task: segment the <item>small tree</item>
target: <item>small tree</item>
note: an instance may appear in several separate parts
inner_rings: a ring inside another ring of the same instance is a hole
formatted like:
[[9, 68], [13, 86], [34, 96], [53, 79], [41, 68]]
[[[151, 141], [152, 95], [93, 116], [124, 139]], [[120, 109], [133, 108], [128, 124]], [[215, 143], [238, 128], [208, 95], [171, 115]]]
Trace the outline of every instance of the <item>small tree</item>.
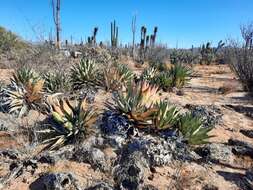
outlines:
[[55, 0], [52, 0], [52, 1], [53, 17], [55, 25], [56, 31], [56, 41], [55, 45], [57, 49], [60, 49], [61, 45], [60, 34], [61, 30], [60, 21], [60, 0], [56, 0], [56, 6], [55, 4]]

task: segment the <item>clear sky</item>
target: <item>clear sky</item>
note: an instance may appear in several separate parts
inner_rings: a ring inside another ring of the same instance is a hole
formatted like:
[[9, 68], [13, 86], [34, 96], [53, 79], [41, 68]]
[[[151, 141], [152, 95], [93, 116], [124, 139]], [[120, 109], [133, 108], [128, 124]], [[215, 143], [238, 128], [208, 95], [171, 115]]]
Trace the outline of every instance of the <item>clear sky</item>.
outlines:
[[[124, 43], [131, 42], [132, 37], [131, 28], [131, 19], [133, 14], [137, 13], [137, 40], [139, 41], [140, 26], [144, 25], [148, 28], [148, 33], [152, 32], [154, 26], [158, 26], [158, 41], [169, 44], [169, 47], [191, 47], [191, 45], [198, 46], [202, 43], [210, 41], [215, 45], [220, 39], [225, 39], [229, 37], [240, 38], [240, 33], [239, 28], [240, 24], [253, 21], [253, 0], [62, 0], [62, 6], [61, 16], [62, 24], [62, 38], [69, 39], [72, 34], [74, 40], [80, 41], [81, 37], [84, 39], [90, 35], [95, 26], [99, 27], [97, 39], [104, 41], [110, 39], [110, 22], [115, 18], [119, 29], [119, 35], [120, 41]], [[52, 10], [50, 0], [1, 0], [0, 13], [0, 25], [5, 27], [17, 33], [27, 40], [40, 40], [44, 35], [47, 39], [50, 30], [54, 30], [52, 15]]]

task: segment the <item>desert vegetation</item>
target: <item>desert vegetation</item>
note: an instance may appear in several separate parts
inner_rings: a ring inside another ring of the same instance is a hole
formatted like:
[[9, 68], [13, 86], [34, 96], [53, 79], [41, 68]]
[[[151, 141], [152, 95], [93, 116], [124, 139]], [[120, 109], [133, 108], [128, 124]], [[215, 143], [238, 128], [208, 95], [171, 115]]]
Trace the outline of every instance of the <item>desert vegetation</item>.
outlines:
[[[215, 48], [210, 42], [188, 49], [168, 48], [166, 44], [158, 43], [159, 27], [154, 25], [151, 32], [144, 25], [137, 31], [135, 14], [132, 19], [131, 30], [133, 35], [131, 45], [121, 45], [120, 40], [120, 29], [115, 19], [110, 24], [110, 42], [98, 42], [99, 27], [94, 27], [91, 35], [79, 43], [64, 41], [60, 38], [61, 27], [60, 18], [60, 0], [52, 0], [54, 22], [56, 29], [56, 40], [49, 39], [38, 44], [28, 43], [7, 29], [0, 27], [0, 177], [0, 189], [17, 189], [23, 185], [22, 189], [126, 189], [253, 189], [253, 144], [253, 113], [252, 101], [253, 83], [253, 51], [252, 47], [253, 33], [252, 24], [241, 25], [242, 43], [233, 40], [219, 41]], [[136, 36], [136, 32], [140, 33], [140, 40]]]

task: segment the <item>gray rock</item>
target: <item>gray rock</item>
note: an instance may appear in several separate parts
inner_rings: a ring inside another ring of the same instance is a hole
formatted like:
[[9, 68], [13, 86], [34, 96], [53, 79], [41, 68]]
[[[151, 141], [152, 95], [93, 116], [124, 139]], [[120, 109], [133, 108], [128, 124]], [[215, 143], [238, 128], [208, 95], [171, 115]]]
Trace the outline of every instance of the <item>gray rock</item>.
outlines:
[[209, 144], [202, 146], [204, 147], [199, 147], [195, 149], [195, 152], [200, 155], [200, 156], [208, 161], [222, 163], [232, 164], [233, 158], [233, 154], [232, 149], [231, 147], [224, 144], [212, 143], [213, 144]]
[[102, 182], [100, 183], [99, 183], [91, 187], [84, 189], [87, 190], [114, 190], [114, 188], [110, 185], [108, 183]]
[[91, 145], [87, 144], [83, 144], [82, 146], [78, 147], [77, 146], [74, 150], [73, 158], [72, 159], [79, 162], [83, 162], [91, 164], [91, 166], [95, 169], [102, 169], [100, 170], [105, 171], [109, 170], [109, 167], [106, 161], [106, 157], [105, 155], [100, 149], [92, 147]]
[[11, 115], [3, 113], [0, 112], [0, 132], [1, 130], [4, 131], [17, 131], [17, 129], [19, 126], [19, 120]]
[[195, 105], [187, 104], [186, 107], [187, 109], [191, 109], [190, 110], [194, 116], [197, 116], [202, 118], [204, 122], [204, 127], [210, 127], [214, 126], [218, 124], [222, 121], [222, 115], [220, 108], [214, 105]]
[[130, 153], [129, 153], [127, 149], [121, 156], [118, 164], [114, 167], [113, 172], [114, 179], [118, 187], [122, 189], [126, 189], [130, 190], [135, 189], [139, 189], [142, 185], [143, 187], [144, 173], [145, 173], [149, 171], [149, 167], [146, 159], [142, 152], [138, 151], [137, 151]]
[[69, 173], [49, 173], [44, 175], [31, 184], [29, 188], [32, 190], [39, 190], [37, 189], [44, 190], [81, 190], [81, 188], [77, 185], [77, 181], [73, 175]]

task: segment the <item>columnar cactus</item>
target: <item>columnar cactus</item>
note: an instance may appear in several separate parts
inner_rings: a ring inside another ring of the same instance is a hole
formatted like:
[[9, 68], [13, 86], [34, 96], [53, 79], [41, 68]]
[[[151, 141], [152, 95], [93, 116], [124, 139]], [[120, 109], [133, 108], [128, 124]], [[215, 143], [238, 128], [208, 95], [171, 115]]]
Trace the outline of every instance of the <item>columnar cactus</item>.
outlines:
[[118, 26], [116, 26], [116, 22], [114, 19], [114, 22], [111, 22], [111, 46], [113, 47], [117, 47], [118, 43]]
[[150, 44], [153, 48], [154, 47], [156, 39], [158, 28], [159, 27], [154, 27], [154, 32], [152, 36], [151, 34]]
[[147, 30], [145, 26], [142, 26], [141, 29], [141, 39], [140, 46], [143, 50], [145, 46], [145, 44], [146, 34]]

